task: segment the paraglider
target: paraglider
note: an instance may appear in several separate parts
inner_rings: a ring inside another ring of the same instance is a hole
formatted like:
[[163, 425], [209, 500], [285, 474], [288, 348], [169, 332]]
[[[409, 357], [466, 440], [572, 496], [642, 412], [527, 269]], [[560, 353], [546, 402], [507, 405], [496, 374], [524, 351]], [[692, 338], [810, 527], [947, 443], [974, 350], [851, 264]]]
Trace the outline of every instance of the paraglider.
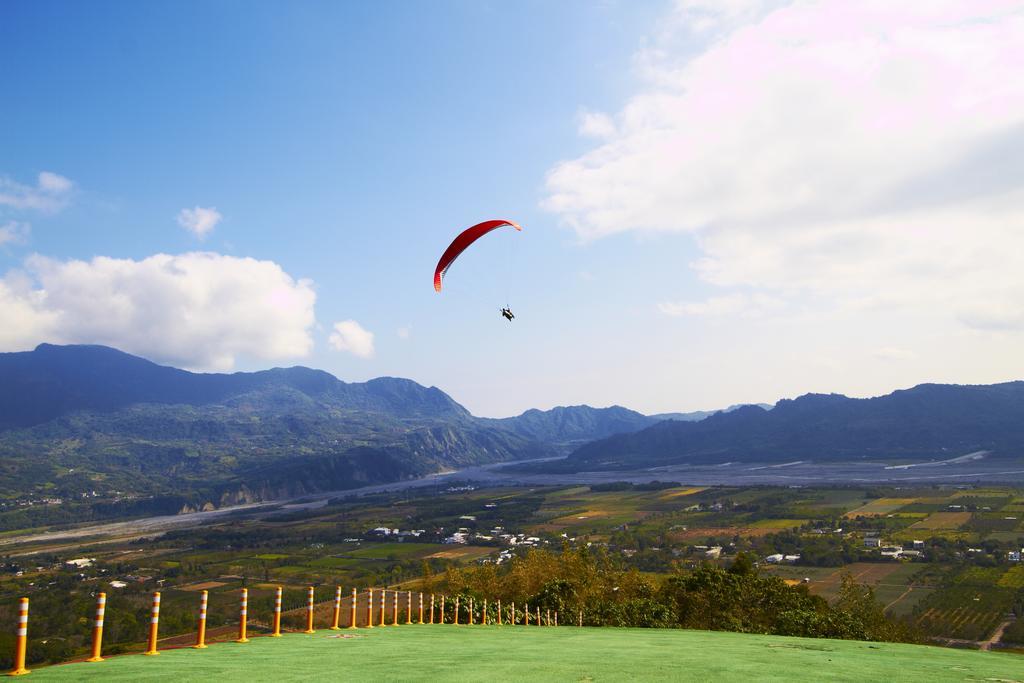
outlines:
[[437, 264], [434, 275], [434, 290], [440, 292], [442, 288], [442, 280], [454, 261], [472, 244], [481, 237], [500, 227], [510, 226], [519, 231], [523, 230], [519, 225], [511, 221], [498, 219], [485, 221], [466, 229], [455, 238], [442, 255]]
[[506, 318], [510, 323], [515, 317], [509, 308], [506, 307], [501, 309], [501, 315]]

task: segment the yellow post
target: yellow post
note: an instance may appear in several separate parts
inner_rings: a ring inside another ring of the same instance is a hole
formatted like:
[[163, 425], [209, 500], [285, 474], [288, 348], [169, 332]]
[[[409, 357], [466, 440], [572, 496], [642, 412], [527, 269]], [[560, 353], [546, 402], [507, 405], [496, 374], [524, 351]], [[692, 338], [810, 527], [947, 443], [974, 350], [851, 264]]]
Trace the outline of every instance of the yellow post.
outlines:
[[281, 637], [281, 623], [282, 601], [283, 588], [279, 585], [276, 590], [276, 594], [274, 612], [272, 637]]
[[469, 600], [469, 606], [468, 625], [474, 625], [474, 602], [472, 596]]
[[557, 627], [558, 625], [558, 613], [556, 610], [554, 613], [554, 623], [553, 625]]
[[204, 649], [208, 646], [205, 643], [208, 597], [208, 591], [204, 590], [201, 594], [196, 644], [192, 647], [195, 649]]
[[380, 606], [380, 610], [378, 626], [382, 627], [386, 626], [385, 620], [386, 606], [386, 589], [381, 589]]
[[349, 629], [357, 629], [357, 603], [358, 593], [356, 588], [352, 588], [351, 603], [350, 620]]
[[484, 600], [482, 611], [482, 617], [481, 619], [482, 625], [487, 625], [487, 607], [488, 605], [486, 597]]
[[104, 661], [101, 655], [104, 617], [105, 612], [106, 594], [102, 592], [97, 595], [97, 600], [93, 633], [92, 650], [91, 657], [85, 661], [92, 662], [97, 662]]
[[239, 635], [236, 642], [241, 643], [245, 643], [249, 642], [247, 635], [247, 605], [248, 593], [247, 588], [241, 588], [240, 592]]
[[308, 586], [307, 607], [307, 616], [305, 633], [309, 634], [316, 633], [313, 627], [314, 615], [314, 586]]
[[537, 626], [541, 626], [541, 612], [539, 607], [537, 607], [536, 612], [536, 624]]
[[528, 603], [525, 603], [524, 608], [524, 625], [529, 625], [530, 621], [530, 612], [529, 608]]
[[25, 666], [27, 647], [27, 629], [28, 623], [29, 601], [27, 597], [20, 598], [17, 625], [14, 663], [14, 667], [8, 674], [12, 676], [23, 675], [31, 672]]
[[583, 616], [582, 609], [578, 611], [578, 627], [582, 627], [583, 625]]
[[373, 589], [368, 587], [367, 598], [367, 628], [374, 628], [373, 619]]
[[157, 649], [158, 627], [159, 618], [160, 598], [161, 595], [159, 591], [153, 593], [152, 599], [151, 616], [147, 650], [143, 654], [153, 656], [160, 654]]
[[399, 625], [399, 603], [398, 592], [396, 589], [393, 593], [393, 604], [392, 625], [395, 626]]
[[430, 609], [429, 624], [434, 624], [434, 618], [435, 598], [434, 594], [430, 594]]
[[336, 591], [334, 609], [332, 623], [330, 630], [340, 630], [339, 621], [340, 621], [341, 603], [341, 586], [337, 586]]
[[413, 623], [411, 618], [412, 614], [412, 595], [411, 591], [407, 591], [407, 604], [406, 625], [410, 625]]
[[442, 594], [440, 602], [440, 611], [438, 623], [443, 625], [445, 616], [445, 607], [446, 595]]
[[546, 626], [550, 626], [552, 625], [551, 618], [551, 610], [549, 609], [547, 610], [546, 611], [545, 620], [545, 624]]
[[515, 604], [514, 600], [511, 604], [510, 613], [510, 619], [511, 625], [516, 625], [517, 617], [516, 619]]
[[453, 625], [459, 625], [459, 615], [460, 597], [457, 595], [455, 599]]
[[422, 625], [424, 622], [424, 595], [421, 591], [419, 594], [419, 616], [418, 623]]

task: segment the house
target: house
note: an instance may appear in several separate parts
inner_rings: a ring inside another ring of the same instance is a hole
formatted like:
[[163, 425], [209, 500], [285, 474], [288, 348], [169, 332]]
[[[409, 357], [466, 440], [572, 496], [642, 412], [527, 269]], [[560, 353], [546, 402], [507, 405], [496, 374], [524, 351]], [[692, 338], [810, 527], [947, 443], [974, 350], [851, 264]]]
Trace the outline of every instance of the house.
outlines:
[[925, 544], [926, 543], [922, 540], [913, 540], [912, 543], [913, 548], [917, 550], [920, 550], [924, 548]]
[[784, 555], [783, 560], [788, 563], [794, 563], [800, 560], [801, 555], [797, 554], [791, 555]]
[[720, 557], [722, 550], [722, 546], [714, 546], [705, 551], [704, 555], [709, 558], [716, 559]]
[[92, 566], [96, 560], [93, 558], [77, 558], [65, 562], [65, 565], [72, 566], [80, 569]]
[[776, 553], [778, 554], [773, 554], [766, 557], [765, 560], [768, 563], [776, 564], [782, 562], [785, 556], [780, 553]]
[[1011, 562], [1021, 562], [1022, 555], [1024, 555], [1024, 548], [1020, 551], [1009, 551], [1007, 554], [1007, 560]]
[[877, 548], [881, 547], [881, 539], [877, 537], [866, 537], [864, 540], [864, 546], [868, 548]]
[[902, 547], [889, 545], [890, 546], [882, 546], [880, 550], [883, 557], [899, 558], [904, 552]]

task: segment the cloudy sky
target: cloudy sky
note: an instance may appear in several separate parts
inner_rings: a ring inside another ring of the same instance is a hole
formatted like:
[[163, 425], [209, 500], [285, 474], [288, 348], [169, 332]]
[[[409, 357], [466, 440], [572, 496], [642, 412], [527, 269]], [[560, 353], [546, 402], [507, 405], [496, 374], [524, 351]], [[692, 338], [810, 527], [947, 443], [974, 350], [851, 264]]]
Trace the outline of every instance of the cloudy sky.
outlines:
[[[132, 3], [42, 2], [0, 5], [0, 351], [27, 350], [41, 342], [106, 344], [168, 364], [206, 372], [301, 364], [325, 369], [350, 382], [388, 374], [440, 386], [478, 415], [500, 416], [562, 404], [620, 404], [647, 412], [706, 409], [742, 402], [769, 402], [814, 390], [868, 397], [923, 382], [987, 383], [1024, 377], [1024, 2], [778, 2], [690, 0], [664, 2]], [[432, 291], [432, 267], [450, 239], [466, 226], [488, 218], [516, 219], [525, 230], [495, 232], [451, 268], [442, 295]], [[505, 304], [518, 315], [510, 325], [498, 313]]]

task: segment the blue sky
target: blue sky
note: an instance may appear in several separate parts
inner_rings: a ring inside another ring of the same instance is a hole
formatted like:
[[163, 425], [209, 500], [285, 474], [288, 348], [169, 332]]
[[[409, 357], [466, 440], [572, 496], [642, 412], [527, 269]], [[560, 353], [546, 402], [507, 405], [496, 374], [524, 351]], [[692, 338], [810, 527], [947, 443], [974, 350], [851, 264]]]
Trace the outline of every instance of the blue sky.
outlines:
[[[1020, 65], [1021, 8], [1013, 3], [910, 13], [871, 6], [851, 18], [839, 3], [679, 2], [112, 3], [10, 2], [0, 7], [0, 266], [0, 351], [24, 350], [42, 341], [110, 344], [163, 362], [210, 371], [301, 364], [322, 368], [350, 381], [391, 374], [442, 387], [477, 414], [498, 416], [562, 403], [621, 404], [649, 412], [709, 408], [821, 390], [868, 396], [923, 381], [988, 382], [1022, 377], [1021, 338], [1022, 168], [1012, 165], [978, 181], [969, 161], [986, 149], [1021, 149], [1024, 91], [972, 73]], [[453, 266], [442, 295], [431, 288], [432, 267], [450, 239], [465, 226], [494, 216], [517, 220], [525, 232], [496, 231]], [[962, 70], [929, 51], [932, 40], [962, 47]], [[935, 81], [973, 96], [956, 109]], [[509, 325], [497, 313], [507, 302], [519, 317]], [[207, 216], [204, 233], [183, 212]], [[850, 65], [861, 50], [875, 59]], [[949, 200], [949, 186], [968, 188]], [[1009, 46], [982, 52], [994, 40]]]

